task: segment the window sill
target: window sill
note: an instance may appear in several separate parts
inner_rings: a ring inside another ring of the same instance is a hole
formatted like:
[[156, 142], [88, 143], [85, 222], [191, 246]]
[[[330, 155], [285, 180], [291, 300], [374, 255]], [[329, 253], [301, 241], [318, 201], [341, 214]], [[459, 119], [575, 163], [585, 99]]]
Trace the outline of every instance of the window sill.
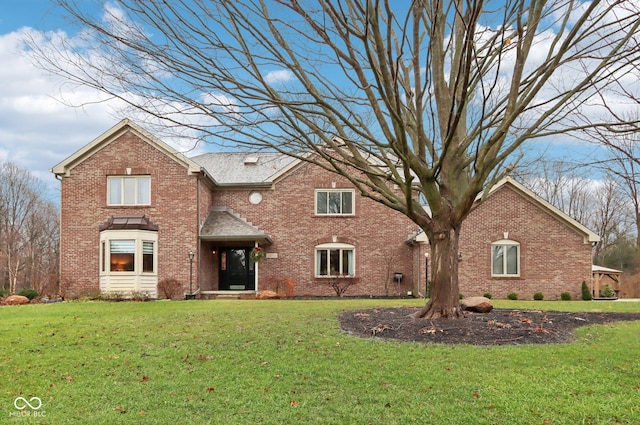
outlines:
[[354, 275], [336, 275], [324, 276], [320, 276], [316, 275], [315, 278], [318, 279], [324, 279], [322, 280], [331, 279], [354, 279], [357, 277]]

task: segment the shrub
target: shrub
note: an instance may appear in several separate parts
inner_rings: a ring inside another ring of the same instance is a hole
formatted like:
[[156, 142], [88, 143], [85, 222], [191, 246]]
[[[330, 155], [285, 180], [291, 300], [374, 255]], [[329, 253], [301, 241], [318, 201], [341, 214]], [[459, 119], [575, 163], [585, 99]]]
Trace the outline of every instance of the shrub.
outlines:
[[588, 301], [592, 300], [592, 296], [591, 291], [590, 291], [588, 286], [584, 280], [582, 283], [581, 291], [582, 295], [582, 300], [587, 301]]
[[486, 292], [482, 295], [486, 298], [490, 299], [492, 298], [492, 294], [488, 292]]
[[178, 298], [181, 294], [182, 286], [178, 280], [174, 278], [164, 278], [158, 282], [158, 291], [160, 295], [166, 299], [171, 299]]
[[23, 289], [16, 294], [19, 295], [27, 297], [30, 301], [34, 299], [39, 295], [38, 291], [37, 291], [33, 289]]
[[570, 301], [572, 298], [571, 293], [567, 292], [562, 292], [561, 295], [561, 300], [566, 301]]
[[606, 285], [600, 292], [601, 297], [610, 298], [612, 298], [616, 296], [616, 294], [614, 290], [608, 285]]
[[537, 292], [533, 295], [533, 299], [536, 300], [543, 300], [544, 297], [542, 293], [541, 292]]
[[8, 291], [4, 289], [0, 289], [0, 298], [2, 298], [8, 295], [9, 293]]
[[338, 297], [342, 297], [348, 288], [358, 283], [358, 279], [353, 277], [345, 276], [337, 276], [326, 282], [330, 287], [334, 289]]
[[464, 297], [465, 296], [461, 293], [459, 293], [459, 298], [461, 301]]
[[509, 300], [517, 300], [518, 298], [518, 294], [514, 292], [512, 292], [508, 294], [507, 297]]
[[294, 281], [293, 280], [289, 278], [285, 278], [283, 281], [285, 293], [286, 298], [293, 298], [294, 294], [294, 290], [296, 285]]

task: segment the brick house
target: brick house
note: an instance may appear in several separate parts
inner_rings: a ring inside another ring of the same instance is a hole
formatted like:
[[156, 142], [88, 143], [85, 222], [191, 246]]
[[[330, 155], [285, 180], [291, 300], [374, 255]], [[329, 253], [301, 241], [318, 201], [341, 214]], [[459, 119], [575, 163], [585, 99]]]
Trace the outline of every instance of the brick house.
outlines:
[[[180, 284], [179, 295], [190, 294], [201, 297], [252, 296], [257, 290], [270, 289], [282, 292], [287, 282], [295, 282], [295, 295], [336, 295], [330, 284], [349, 285], [345, 295], [380, 296], [425, 292], [428, 242], [407, 217], [361, 195], [347, 179], [306, 162], [275, 153], [207, 153], [189, 159], [128, 120], [122, 121], [51, 169], [61, 181], [60, 280], [67, 296], [107, 293], [146, 293], [152, 298], [164, 296], [158, 290], [158, 283], [173, 278]], [[510, 292], [517, 292], [526, 299], [539, 290], [550, 300], [566, 290], [576, 296], [583, 280], [591, 282], [591, 245], [598, 237], [512, 180], [504, 180], [479, 202], [463, 225], [460, 244], [460, 288], [464, 295], [480, 295], [486, 291], [503, 299]], [[250, 258], [257, 253], [263, 258], [254, 263]]]
[[[413, 284], [412, 247], [405, 242], [416, 227], [408, 218], [358, 194], [347, 179], [302, 161], [275, 153], [213, 153], [187, 158], [128, 120], [124, 120], [51, 169], [61, 181], [61, 283], [69, 296], [102, 292], [145, 293], [154, 298], [158, 296], [158, 282], [168, 278], [175, 279], [182, 284], [181, 293], [215, 297], [222, 294], [247, 295], [261, 289], [282, 289], [285, 281], [295, 282], [295, 295], [335, 295], [331, 276], [343, 275], [340, 285], [354, 283], [345, 294], [382, 296], [408, 292]], [[256, 246], [266, 255], [256, 264], [249, 259]], [[401, 282], [392, 280], [397, 273], [403, 273]]]
[[[489, 292], [494, 298], [506, 298], [509, 293], [517, 293], [519, 299], [532, 299], [535, 292], [541, 292], [547, 300], [560, 299], [561, 292], [569, 292], [573, 299], [580, 299], [582, 281], [592, 286], [592, 246], [600, 240], [597, 235], [547, 202], [513, 179], [507, 177], [493, 186], [489, 193], [479, 195], [475, 206], [463, 224], [459, 244], [459, 283], [461, 295], [476, 296]], [[428, 243], [423, 233], [418, 233], [412, 240], [420, 244], [423, 257], [428, 251]], [[424, 280], [421, 284], [424, 291]]]

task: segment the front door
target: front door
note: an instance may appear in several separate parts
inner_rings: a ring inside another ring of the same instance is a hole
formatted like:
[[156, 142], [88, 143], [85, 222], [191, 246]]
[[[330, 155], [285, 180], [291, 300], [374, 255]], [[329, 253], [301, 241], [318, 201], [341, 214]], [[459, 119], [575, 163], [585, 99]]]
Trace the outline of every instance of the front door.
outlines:
[[219, 269], [219, 276], [220, 280], [219, 285], [219, 290], [255, 290], [255, 265], [250, 259], [251, 248], [229, 248], [221, 250]]

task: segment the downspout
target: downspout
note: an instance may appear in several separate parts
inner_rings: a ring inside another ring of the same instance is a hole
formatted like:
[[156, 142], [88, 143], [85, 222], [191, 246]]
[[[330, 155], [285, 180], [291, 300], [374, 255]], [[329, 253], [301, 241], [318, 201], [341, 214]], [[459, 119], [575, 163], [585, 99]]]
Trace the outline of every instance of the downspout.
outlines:
[[[55, 178], [60, 182], [60, 196], [58, 210], [59, 223], [58, 226], [58, 239], [59, 237], [58, 246], [58, 292], [60, 292], [60, 287], [62, 284], [62, 231], [61, 233], [62, 225], [62, 177], [54, 173]], [[53, 173], [53, 169], [49, 170]]]
[[201, 260], [201, 241], [199, 237], [199, 231], [201, 219], [201, 215], [200, 200], [201, 196], [200, 192], [201, 188], [201, 182], [202, 172], [197, 177], [197, 189], [196, 193], [197, 203], [197, 221], [196, 225], [197, 251], [197, 271], [196, 275], [197, 293], [200, 293], [200, 276], [201, 266], [200, 268]]
[[[255, 291], [257, 294], [259, 290], [258, 286], [259, 278], [259, 261], [254, 262], [254, 285]], [[254, 248], [259, 247], [258, 241], [254, 241]]]

